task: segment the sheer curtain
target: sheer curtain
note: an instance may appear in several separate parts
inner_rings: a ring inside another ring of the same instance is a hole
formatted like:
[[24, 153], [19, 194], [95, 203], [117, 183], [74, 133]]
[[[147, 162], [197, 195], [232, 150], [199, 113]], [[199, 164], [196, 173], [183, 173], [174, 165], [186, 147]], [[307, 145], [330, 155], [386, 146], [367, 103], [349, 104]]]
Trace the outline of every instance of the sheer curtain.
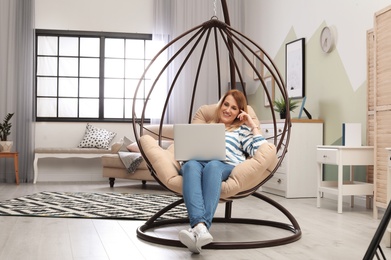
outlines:
[[[15, 113], [11, 121], [12, 124], [10, 140], [14, 142], [13, 150], [19, 152], [19, 174], [20, 182], [33, 182], [33, 161], [34, 139], [33, 110], [34, 112], [34, 86], [33, 82], [34, 64], [34, 11], [35, 1], [31, 0], [27, 1], [23, 0], [1, 0], [0, 3], [0, 108], [0, 120], [2, 121], [4, 117], [8, 112]], [[10, 183], [15, 182], [14, 168], [12, 160], [4, 160], [3, 158], [0, 162], [0, 181]]]
[[[219, 20], [224, 21], [221, 4], [221, 0], [155, 0], [155, 35], [167, 35], [170, 41], [187, 31], [207, 21], [216, 15]], [[178, 79], [170, 100], [168, 112], [168, 121], [171, 123], [187, 122], [189, 111], [186, 111], [189, 107], [190, 98], [192, 94], [194, 79], [199, 61], [199, 59], [189, 59], [186, 66]], [[204, 104], [209, 104], [217, 102], [218, 98], [218, 92], [216, 76], [216, 57], [215, 50], [212, 44], [208, 44], [213, 48], [209, 48], [206, 52], [204, 59], [198, 84], [199, 86], [196, 95], [196, 100], [193, 110]], [[243, 31], [242, 14], [242, 9], [243, 1], [237, 0], [227, 0], [231, 26], [236, 29]], [[227, 88], [222, 90], [223, 94], [228, 89], [229, 73], [228, 55], [225, 52], [219, 53], [222, 69], [221, 73], [224, 80], [222, 84]], [[175, 59], [172, 70], [168, 72], [168, 82], [171, 83], [175, 75], [171, 72], [177, 70], [180, 66], [184, 58], [185, 54], [181, 54]], [[185, 39], [183, 39], [169, 49], [169, 58], [183, 46]], [[219, 49], [226, 48], [221, 40]], [[194, 56], [199, 57], [200, 53], [198, 50]]]

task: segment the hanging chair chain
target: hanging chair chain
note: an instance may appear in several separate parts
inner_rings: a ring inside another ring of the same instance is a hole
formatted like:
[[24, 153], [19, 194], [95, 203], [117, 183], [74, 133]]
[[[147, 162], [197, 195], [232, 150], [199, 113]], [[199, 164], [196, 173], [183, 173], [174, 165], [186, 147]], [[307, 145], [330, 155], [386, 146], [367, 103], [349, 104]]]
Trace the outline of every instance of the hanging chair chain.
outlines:
[[216, 1], [218, 0], [214, 0], [214, 17], [217, 17], [216, 5]]

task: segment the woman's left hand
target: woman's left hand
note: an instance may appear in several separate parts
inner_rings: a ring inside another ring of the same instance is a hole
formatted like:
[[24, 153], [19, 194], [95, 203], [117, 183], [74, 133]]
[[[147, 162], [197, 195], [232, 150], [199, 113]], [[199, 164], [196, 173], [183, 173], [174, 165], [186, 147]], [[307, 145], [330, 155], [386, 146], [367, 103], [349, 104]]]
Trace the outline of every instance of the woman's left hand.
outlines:
[[243, 110], [242, 109], [238, 116], [239, 119], [245, 123], [248, 127], [252, 128], [257, 127], [254, 122], [250, 115]]

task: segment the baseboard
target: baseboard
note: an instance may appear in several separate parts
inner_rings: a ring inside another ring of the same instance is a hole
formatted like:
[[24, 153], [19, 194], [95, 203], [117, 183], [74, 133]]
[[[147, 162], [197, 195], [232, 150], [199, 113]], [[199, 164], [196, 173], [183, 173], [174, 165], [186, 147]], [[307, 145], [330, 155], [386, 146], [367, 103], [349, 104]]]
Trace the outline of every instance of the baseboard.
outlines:
[[93, 174], [83, 173], [79, 174], [69, 173], [55, 173], [57, 174], [49, 173], [44, 173], [40, 174], [38, 179], [37, 182], [91, 182], [98, 182], [102, 181], [108, 182], [108, 178], [102, 177], [102, 174]]

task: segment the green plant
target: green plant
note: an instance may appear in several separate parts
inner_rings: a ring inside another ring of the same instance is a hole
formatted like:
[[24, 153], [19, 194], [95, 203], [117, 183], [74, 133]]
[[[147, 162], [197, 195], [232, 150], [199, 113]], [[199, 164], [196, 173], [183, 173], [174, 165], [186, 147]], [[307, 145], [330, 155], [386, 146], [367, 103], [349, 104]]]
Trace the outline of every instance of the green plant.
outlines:
[[11, 131], [12, 124], [8, 121], [10, 121], [14, 114], [15, 113], [8, 113], [5, 117], [2, 124], [1, 122], [0, 125], [0, 141], [7, 141], [7, 137], [11, 134], [10, 129]]
[[[286, 112], [286, 105], [285, 100], [282, 96], [279, 100], [275, 100], [274, 103], [274, 110], [280, 113], [281, 114], [285, 114]], [[298, 107], [299, 102], [297, 101], [293, 101], [290, 97], [289, 100], [289, 111], [293, 111], [294, 109]]]

